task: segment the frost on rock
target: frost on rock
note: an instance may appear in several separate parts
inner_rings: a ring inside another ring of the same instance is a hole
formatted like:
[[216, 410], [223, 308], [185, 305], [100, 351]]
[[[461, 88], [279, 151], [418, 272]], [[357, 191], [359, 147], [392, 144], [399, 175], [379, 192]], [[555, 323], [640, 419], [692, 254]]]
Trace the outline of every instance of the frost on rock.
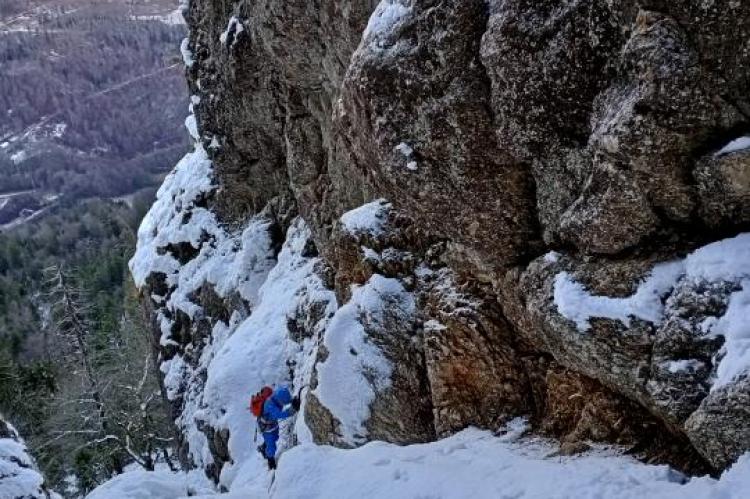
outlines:
[[[228, 429], [230, 436], [228, 446], [233, 462], [222, 470], [221, 483], [228, 486], [233, 482], [236, 476], [257, 475], [264, 465], [250, 436], [254, 433], [255, 421], [248, 409], [249, 397], [263, 386], [287, 383], [296, 391], [309, 381], [316, 353], [317, 339], [337, 306], [334, 293], [327, 289], [316, 272], [320, 258], [305, 256], [305, 249], [312, 234], [302, 220], [298, 219], [289, 230], [286, 241], [278, 257], [278, 261], [258, 292], [257, 304], [249, 317], [236, 328], [208, 365], [207, 376], [202, 402], [204, 409], [198, 417], [215, 428]], [[309, 319], [302, 337], [294, 335], [289, 325], [301, 317]], [[305, 442], [304, 406], [302, 415], [297, 417], [297, 436]], [[294, 366], [294, 378], [290, 380], [290, 366]]]
[[353, 235], [368, 234], [374, 237], [381, 235], [383, 231], [391, 204], [384, 200], [380, 199], [364, 205], [345, 213], [340, 219], [343, 229], [347, 232]]
[[343, 441], [351, 445], [362, 444], [367, 434], [365, 426], [370, 414], [370, 406], [378, 394], [390, 386], [392, 367], [377, 345], [373, 344], [364, 327], [365, 322], [379, 329], [387, 329], [383, 315], [386, 307], [398, 306], [401, 316], [410, 317], [415, 313], [415, 303], [412, 295], [408, 293], [397, 279], [388, 278], [375, 274], [363, 285], [354, 289], [351, 300], [337, 311], [325, 333], [324, 345], [328, 353], [327, 359], [317, 366], [318, 384], [315, 394], [320, 401], [341, 424], [340, 430]]
[[49, 499], [59, 498], [58, 494], [50, 493], [45, 489], [43, 476], [37, 471], [35, 463], [28, 453], [25, 445], [14, 428], [0, 419], [0, 498]]
[[586, 332], [591, 328], [590, 319], [594, 317], [619, 320], [628, 328], [633, 317], [658, 325], [662, 322], [664, 315], [664, 298], [679, 284], [696, 285], [727, 282], [736, 285], [739, 289], [730, 295], [727, 309], [723, 315], [704, 322], [701, 329], [708, 336], [722, 336], [725, 342], [719, 357], [713, 389], [726, 385], [750, 369], [750, 323], [747, 319], [750, 315], [750, 232], [732, 238], [719, 241], [700, 248], [682, 260], [656, 265], [649, 276], [643, 281], [632, 296], [623, 298], [612, 298], [604, 296], [593, 296], [567, 272], [562, 272], [556, 276], [554, 286], [554, 302], [561, 316], [574, 322], [581, 332]]

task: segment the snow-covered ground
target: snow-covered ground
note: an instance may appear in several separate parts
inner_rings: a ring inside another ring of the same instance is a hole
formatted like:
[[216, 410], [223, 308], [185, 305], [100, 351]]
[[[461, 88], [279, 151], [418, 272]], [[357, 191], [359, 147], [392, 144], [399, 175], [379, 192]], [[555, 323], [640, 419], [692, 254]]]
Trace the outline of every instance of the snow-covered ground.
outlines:
[[[229, 494], [207, 494], [196, 498], [255, 499], [365, 499], [369, 498], [406, 499], [496, 499], [501, 498], [556, 499], [745, 499], [750, 496], [750, 456], [745, 456], [718, 480], [706, 477], [689, 479], [667, 467], [645, 465], [609, 449], [601, 448], [579, 457], [549, 457], [554, 447], [541, 439], [519, 437], [524, 423], [515, 420], [504, 436], [497, 437], [488, 432], [470, 429], [439, 442], [401, 447], [376, 441], [352, 451], [304, 443], [282, 454], [273, 484], [271, 472], [262, 472], [253, 476], [238, 476]], [[88, 499], [181, 499], [190, 481], [183, 475], [171, 475], [163, 472], [150, 475], [139, 472], [137, 476], [119, 478], [92, 493]]]
[[198, 470], [188, 473], [172, 473], [166, 470], [159, 470], [152, 472], [140, 470], [133, 470], [120, 475], [100, 486], [88, 495], [86, 499], [160, 499], [190, 497], [200, 494], [212, 494], [213, 487], [203, 475]]

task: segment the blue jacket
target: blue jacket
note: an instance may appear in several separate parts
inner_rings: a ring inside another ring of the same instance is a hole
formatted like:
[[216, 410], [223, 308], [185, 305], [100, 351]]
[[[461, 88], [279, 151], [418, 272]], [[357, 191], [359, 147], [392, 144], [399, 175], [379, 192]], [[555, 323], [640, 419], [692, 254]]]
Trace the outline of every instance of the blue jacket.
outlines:
[[294, 412], [292, 408], [284, 409], [284, 407], [289, 405], [292, 400], [292, 396], [289, 390], [286, 386], [281, 386], [276, 389], [271, 397], [265, 401], [261, 418], [267, 423], [276, 422], [280, 420], [288, 418], [293, 415]]

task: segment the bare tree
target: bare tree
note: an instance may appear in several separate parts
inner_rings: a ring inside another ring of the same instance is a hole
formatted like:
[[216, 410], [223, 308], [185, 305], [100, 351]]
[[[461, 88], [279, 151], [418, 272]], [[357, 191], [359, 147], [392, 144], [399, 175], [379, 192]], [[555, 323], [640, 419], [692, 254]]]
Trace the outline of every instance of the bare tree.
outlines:
[[95, 331], [89, 318], [90, 301], [70, 273], [59, 267], [52, 267], [47, 272], [58, 347], [59, 363], [68, 367], [55, 400], [55, 413], [50, 415], [49, 438], [38, 447], [36, 451], [48, 452], [51, 457], [66, 453], [77, 455], [83, 451], [92, 452], [104, 460], [93, 460], [96, 467], [106, 463], [98, 475], [102, 480], [122, 472], [125, 464], [135, 463], [147, 470], [153, 470], [158, 459], [162, 459], [174, 470], [169, 454], [173, 441], [171, 430], [156, 379], [149, 336], [135, 314], [124, 313], [115, 331]]

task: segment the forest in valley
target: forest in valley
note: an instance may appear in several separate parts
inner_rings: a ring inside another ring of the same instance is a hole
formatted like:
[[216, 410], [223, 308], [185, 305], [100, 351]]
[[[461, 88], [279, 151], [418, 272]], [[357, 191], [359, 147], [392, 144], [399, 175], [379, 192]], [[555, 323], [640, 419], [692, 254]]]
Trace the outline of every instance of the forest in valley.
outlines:
[[172, 433], [157, 381], [152, 352], [152, 338], [127, 269], [127, 261], [134, 249], [136, 228], [152, 199], [152, 191], [135, 196], [131, 204], [101, 200], [90, 200], [56, 208], [53, 213], [0, 235], [0, 356], [0, 412], [13, 421], [27, 440], [48, 480], [60, 491], [69, 489], [72, 497], [91, 489], [131, 463], [153, 469], [157, 460], [169, 465]]
[[188, 103], [179, 50], [179, 42], [185, 35], [185, 26], [134, 17], [126, 2], [112, 4], [93, 2], [71, 5], [61, 2], [20, 22], [18, 8], [6, 5], [0, 26], [0, 187], [0, 193], [27, 190], [66, 195], [74, 198], [123, 195], [157, 183], [161, 176], [185, 151], [187, 140], [181, 124], [187, 112]]
[[178, 8], [172, 0], [107, 2], [91, 0], [1, 0], [0, 5], [0, 413], [19, 429], [50, 485], [66, 497], [79, 497], [129, 466], [152, 469], [156, 466], [172, 466], [173, 433], [156, 375], [151, 330], [145, 319], [126, 265], [135, 248], [137, 229], [163, 177], [187, 150], [188, 139], [182, 124], [189, 108], [179, 48], [186, 26], [164, 20]]

